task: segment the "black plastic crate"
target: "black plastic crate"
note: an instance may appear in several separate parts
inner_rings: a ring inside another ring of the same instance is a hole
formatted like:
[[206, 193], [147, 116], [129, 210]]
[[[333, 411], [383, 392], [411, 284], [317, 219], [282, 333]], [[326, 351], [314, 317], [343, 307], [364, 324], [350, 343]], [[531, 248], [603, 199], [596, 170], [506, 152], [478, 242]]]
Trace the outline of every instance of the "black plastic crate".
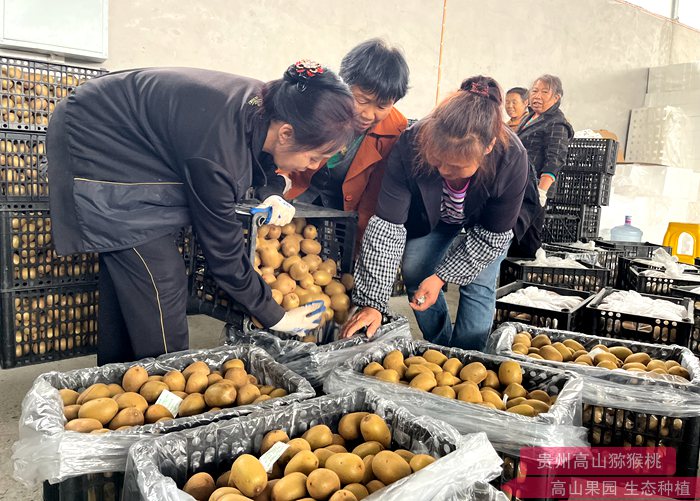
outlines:
[[594, 205], [584, 205], [581, 209], [581, 229], [580, 238], [593, 239], [599, 237], [602, 208], [600, 206]]
[[[516, 281], [516, 282], [498, 288], [496, 292], [496, 309], [493, 328], [505, 322], [511, 322], [515, 321], [539, 327], [568, 330], [576, 330], [583, 325], [586, 300], [592, 296], [591, 292], [582, 291]], [[545, 290], [551, 291], [564, 296], [576, 296], [582, 298], [582, 302], [572, 310], [555, 311], [542, 308], [520, 305], [506, 302], [499, 300], [511, 293], [530, 286]]]
[[18, 58], [0, 57], [0, 98], [2, 106], [0, 106], [0, 128], [27, 131], [45, 131], [57, 103], [69, 95], [75, 88], [88, 80], [106, 74], [106, 70], [101, 70]]
[[78, 285], [72, 285], [27, 289], [18, 289], [0, 293], [1, 312], [0, 316], [2, 340], [2, 367], [7, 368], [22, 365], [28, 365], [96, 353], [97, 337], [98, 288], [96, 282]]
[[556, 184], [556, 189], [553, 199], [554, 203], [559, 203], [575, 205], [590, 205], [603, 206], [608, 205], [610, 196], [612, 180], [612, 175], [603, 172], [576, 170], [562, 170], [557, 177]]
[[[520, 501], [522, 499], [533, 499], [531, 498], [523, 498], [522, 493], [518, 490], [517, 483], [529, 484], [530, 489], [536, 482], [541, 485], [547, 485], [552, 483], [556, 477], [550, 469], [539, 468], [536, 473], [537, 477], [531, 476], [530, 480], [526, 480], [528, 475], [528, 465], [541, 464], [534, 456], [526, 458], [528, 462], [523, 462], [523, 457], [510, 451], [499, 450], [498, 445], [494, 445], [499, 456], [503, 460], [502, 471], [501, 475], [492, 481], [491, 485], [501, 490], [506, 496], [508, 500]], [[514, 491], [506, 484], [512, 481], [516, 482], [516, 486]], [[536, 498], [536, 501], [548, 501], [553, 498]], [[542, 475], [544, 469], [546, 475]], [[540, 484], [544, 482], [547, 484]]]
[[124, 477], [124, 473], [120, 472], [111, 472], [102, 474], [92, 474], [73, 477], [56, 484], [51, 484], [48, 482], [43, 482], [43, 497], [44, 501], [120, 501], [123, 488]]
[[[630, 288], [638, 292], [663, 296], [668, 296], [672, 295], [671, 287], [676, 286], [691, 286], [700, 287], [700, 270], [695, 270], [698, 280], [668, 277], [657, 277], [644, 275], [643, 272], [649, 270], [648, 266], [636, 265], [633, 261], [629, 267], [628, 278]], [[663, 268], [656, 271], [664, 272]]]
[[634, 242], [610, 241], [599, 239], [595, 239], [596, 245], [600, 247], [622, 251], [624, 257], [630, 257], [651, 258], [653, 253], [657, 249], [662, 248], [670, 253], [671, 251], [670, 247], [648, 242]]
[[548, 255], [559, 255], [562, 257], [575, 259], [588, 264], [595, 264], [611, 271], [607, 286], [616, 284], [618, 261], [623, 251], [619, 250], [603, 248], [596, 246], [595, 250], [589, 250], [576, 247], [572, 241], [568, 243], [559, 243], [543, 244], [542, 248], [546, 251]]
[[606, 288], [598, 293], [587, 305], [591, 328], [591, 334], [603, 337], [619, 338], [658, 344], [675, 344], [688, 347], [693, 328], [693, 305], [691, 299], [659, 296], [645, 294], [641, 295], [655, 299], [664, 300], [683, 305], [687, 310], [687, 317], [680, 321], [662, 319], [648, 316], [604, 310], [598, 308], [605, 298], [617, 290], [616, 289]]
[[[574, 268], [552, 267], [534, 266], [526, 263], [535, 260], [531, 259], [506, 258], [501, 265], [500, 283], [502, 286], [516, 281], [528, 282], [534, 285], [545, 285], [562, 287], [582, 291], [591, 291], [595, 292], [604, 287], [607, 283], [610, 271], [598, 266], [581, 263], [585, 268], [578, 269]], [[523, 265], [518, 262], [525, 262]]]
[[407, 292], [403, 279], [401, 268], [399, 267], [395, 281], [392, 287], [392, 297], [405, 296]]
[[[321, 257], [325, 259], [331, 258], [337, 262], [339, 273], [351, 273], [353, 269], [357, 214], [324, 208], [307, 204], [295, 203], [297, 217], [306, 219], [308, 224], [316, 225], [318, 235], [317, 239], [322, 246]], [[201, 313], [235, 325], [241, 321], [241, 316], [246, 316], [247, 312], [218, 286], [208, 270], [208, 266], [194, 235], [193, 239], [193, 270], [191, 278], [191, 288], [190, 311], [194, 308]], [[260, 214], [251, 215], [250, 211], [258, 202], [240, 204], [235, 211], [242, 224], [249, 257], [252, 263], [255, 257], [255, 243], [258, 229], [264, 222], [265, 216]]]
[[615, 250], [620, 252], [616, 268], [615, 279], [612, 283], [616, 288], [629, 291], [630, 287], [628, 278], [630, 261], [635, 257], [647, 259], [651, 258], [654, 251], [659, 248], [663, 248], [670, 253], [670, 248], [666, 246], [645, 242], [641, 243], [637, 242], [626, 242], [608, 241], [599, 239], [595, 239], [596, 246], [605, 249]]
[[687, 298], [693, 302], [694, 310], [694, 325], [690, 341], [688, 347], [696, 356], [700, 356], [700, 292], [692, 292], [700, 286], [700, 284], [696, 285], [688, 286], [671, 286], [671, 293], [674, 297]]
[[39, 201], [48, 202], [48, 183], [46, 157], [45, 134], [41, 133], [25, 133], [0, 130], [0, 200], [9, 201]]
[[577, 241], [580, 237], [580, 215], [546, 214], [542, 231], [541, 240], [545, 243], [566, 242]]
[[588, 429], [588, 437], [592, 447], [670, 447], [676, 449], [676, 475], [685, 477], [697, 475], [700, 446], [700, 417], [678, 417], [643, 413], [627, 409], [584, 403], [582, 415], [582, 426]]
[[618, 142], [612, 139], [592, 138], [575, 138], [570, 141], [566, 161], [565, 170], [573, 170], [599, 172], [611, 175], [615, 174], [616, 166], [616, 159], [618, 147]]
[[600, 227], [601, 211], [601, 207], [596, 205], [587, 205], [567, 204], [552, 202], [547, 205], [547, 215], [556, 215], [575, 216], [579, 217], [580, 221], [578, 233], [578, 239], [593, 239], [598, 237]]
[[31, 210], [16, 210], [0, 209], [0, 289], [6, 291], [10, 289], [46, 286], [64, 284], [92, 282], [96, 281], [99, 270], [98, 256], [94, 253], [58, 256], [52, 243], [50, 211], [47, 204], [33, 204]]
[[179, 253], [182, 255], [188, 277], [191, 273], [192, 263], [192, 230], [190, 226], [182, 229], [176, 234], [175, 240]]

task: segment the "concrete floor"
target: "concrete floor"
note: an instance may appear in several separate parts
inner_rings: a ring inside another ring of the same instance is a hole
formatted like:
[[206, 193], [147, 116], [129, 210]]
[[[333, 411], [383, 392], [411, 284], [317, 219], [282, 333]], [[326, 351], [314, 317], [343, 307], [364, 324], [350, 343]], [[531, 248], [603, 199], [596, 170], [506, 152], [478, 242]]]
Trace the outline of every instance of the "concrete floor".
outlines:
[[[11, 461], [12, 445], [18, 438], [18, 423], [21, 412], [21, 401], [37, 376], [50, 371], [64, 371], [95, 366], [96, 362], [95, 355], [12, 369], [0, 370], [0, 390], [3, 396], [0, 412], [0, 500], [15, 501], [42, 500], [41, 486], [29, 488], [13, 479], [13, 466]], [[192, 349], [214, 347], [222, 344], [222, 322], [202, 315], [188, 317], [190, 333], [190, 344]], [[407, 316], [411, 322], [412, 331], [417, 338], [421, 336], [405, 297], [392, 298], [390, 305], [392, 310], [399, 314]], [[447, 295], [448, 303], [454, 315], [458, 295], [456, 287], [452, 287]]]

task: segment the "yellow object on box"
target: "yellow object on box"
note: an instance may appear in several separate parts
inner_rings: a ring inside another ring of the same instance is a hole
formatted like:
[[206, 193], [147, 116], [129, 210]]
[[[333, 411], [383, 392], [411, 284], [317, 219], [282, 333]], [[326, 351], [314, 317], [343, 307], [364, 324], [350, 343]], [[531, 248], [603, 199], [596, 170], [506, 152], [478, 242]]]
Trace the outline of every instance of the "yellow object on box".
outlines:
[[[673, 255], [678, 257], [678, 261], [689, 264], [694, 264], [695, 257], [700, 257], [700, 224], [691, 223], [670, 222], [664, 238], [663, 244], [670, 247]], [[683, 254], [679, 253], [679, 247], [682, 238], [691, 238], [693, 241], [692, 250], [692, 254]]]

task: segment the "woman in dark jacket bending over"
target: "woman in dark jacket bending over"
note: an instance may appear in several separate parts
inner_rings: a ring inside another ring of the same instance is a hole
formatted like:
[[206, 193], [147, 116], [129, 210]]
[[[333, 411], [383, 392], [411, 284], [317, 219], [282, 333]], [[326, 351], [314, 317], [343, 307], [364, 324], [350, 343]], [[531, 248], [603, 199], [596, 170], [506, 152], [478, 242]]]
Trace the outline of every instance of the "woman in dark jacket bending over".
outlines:
[[[187, 289], [185, 267], [176, 247], [173, 233], [191, 223], [217, 284], [267, 327], [286, 332], [302, 332], [318, 323], [320, 313], [306, 306], [285, 312], [272, 298], [270, 289], [255, 271], [247, 255], [242, 226], [236, 215], [236, 206], [256, 178], [263, 176], [264, 165], [273, 163], [286, 173], [317, 167], [354, 137], [354, 103], [348, 88], [337, 76], [314, 62], [301, 61], [289, 67], [281, 79], [265, 83], [250, 78], [201, 69], [155, 68], [113, 73], [82, 85], [56, 108], [47, 136], [49, 161], [50, 201], [55, 246], [58, 253], [98, 252], [100, 256], [98, 363], [122, 362], [188, 348], [186, 311]], [[277, 196], [263, 204], [271, 209], [271, 224], [286, 224], [294, 215], [293, 207]]]
[[[484, 339], [475, 339], [473, 321], [491, 323], [493, 316], [493, 301], [485, 301], [465, 293], [465, 288], [504, 254], [512, 238], [512, 230], [520, 210], [527, 177], [527, 155], [520, 142], [501, 120], [502, 91], [493, 79], [481, 76], [466, 79], [459, 90], [434, 109], [430, 115], [405, 132], [392, 152], [384, 179], [375, 216], [371, 218], [363, 240], [355, 276], [354, 303], [362, 307], [346, 324], [343, 335], [347, 337], [365, 326], [370, 337], [381, 324], [381, 315], [385, 312], [398, 265], [403, 260], [403, 272], [412, 307], [425, 339], [447, 346], [471, 348], [483, 346]], [[441, 289], [446, 282], [460, 285], [460, 303], [454, 330]]]

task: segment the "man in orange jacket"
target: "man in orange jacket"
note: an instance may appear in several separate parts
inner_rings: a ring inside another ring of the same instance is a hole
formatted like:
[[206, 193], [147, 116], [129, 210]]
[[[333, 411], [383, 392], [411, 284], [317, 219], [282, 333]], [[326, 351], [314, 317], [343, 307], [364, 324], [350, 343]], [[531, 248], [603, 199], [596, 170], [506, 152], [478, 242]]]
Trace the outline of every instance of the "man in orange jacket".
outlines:
[[291, 174], [291, 187], [284, 197], [290, 200], [295, 199], [299, 201], [358, 213], [358, 227], [357, 238], [358, 246], [370, 218], [374, 213], [389, 153], [407, 124], [407, 120], [393, 105], [407, 93], [409, 72], [408, 66], [401, 51], [378, 39], [370, 39], [353, 48], [342, 60], [339, 73], [353, 93], [361, 132], [347, 147], [332, 157], [318, 170]]

